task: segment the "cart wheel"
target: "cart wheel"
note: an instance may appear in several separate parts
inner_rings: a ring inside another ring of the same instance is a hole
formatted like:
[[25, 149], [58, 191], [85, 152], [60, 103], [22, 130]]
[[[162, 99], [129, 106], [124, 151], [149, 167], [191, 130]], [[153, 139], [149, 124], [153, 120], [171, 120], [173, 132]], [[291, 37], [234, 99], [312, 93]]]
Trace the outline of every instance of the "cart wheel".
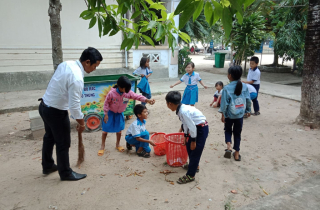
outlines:
[[102, 119], [100, 115], [96, 114], [92, 113], [94, 114], [90, 114], [86, 115], [84, 119], [85, 123], [86, 130], [90, 132], [97, 131], [101, 129], [102, 125]]
[[133, 118], [133, 115], [130, 115], [126, 116], [126, 119], [128, 120]]

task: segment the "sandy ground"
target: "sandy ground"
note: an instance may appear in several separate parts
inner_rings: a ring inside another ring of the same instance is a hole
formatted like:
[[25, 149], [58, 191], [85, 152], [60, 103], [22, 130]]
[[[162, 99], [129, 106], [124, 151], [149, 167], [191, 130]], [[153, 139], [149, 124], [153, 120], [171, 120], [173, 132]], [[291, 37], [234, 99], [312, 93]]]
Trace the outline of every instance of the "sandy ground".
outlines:
[[[50, 204], [62, 210], [103, 209], [222, 209], [235, 208], [252, 202], [296, 183], [320, 173], [320, 153], [318, 149], [320, 145], [320, 130], [309, 130], [293, 123], [299, 112], [299, 103], [266, 95], [260, 95], [261, 115], [257, 117], [251, 117], [244, 122], [241, 147], [242, 161], [237, 163], [232, 159], [223, 158], [225, 148], [223, 127], [216, 109], [208, 107], [214, 90], [200, 90], [200, 103], [196, 106], [206, 115], [210, 128], [210, 132], [200, 164], [200, 172], [196, 177], [196, 181], [185, 185], [171, 184], [165, 181], [165, 176], [159, 171], [168, 170], [175, 171], [166, 178], [175, 181], [185, 173], [184, 169], [165, 166], [166, 156], [153, 156], [148, 159], [140, 158], [132, 152], [119, 153], [115, 149], [115, 133], [107, 137], [107, 151], [103, 157], [98, 157], [97, 152], [100, 145], [101, 132], [83, 133], [86, 152], [86, 160], [80, 170], [75, 167], [77, 156], [77, 135], [74, 128], [72, 132], [72, 144], [70, 150], [70, 160], [72, 168], [77, 172], [89, 174], [86, 179], [76, 182], [61, 182], [57, 172], [46, 176], [42, 175], [41, 160], [41, 139], [29, 139], [30, 135], [28, 113], [16, 113], [0, 115], [1, 124], [0, 137], [0, 210], [22, 210], [49, 209]], [[164, 99], [164, 95], [156, 95], [157, 104], [149, 108], [151, 112], [147, 124], [147, 130], [170, 133], [175, 132], [179, 129], [180, 124], [176, 115], [167, 108]], [[140, 176], [129, 175], [134, 172], [142, 172]], [[127, 128], [134, 119], [125, 122]], [[232, 194], [230, 190], [236, 190], [238, 194]], [[122, 137], [122, 146], [126, 142]]]

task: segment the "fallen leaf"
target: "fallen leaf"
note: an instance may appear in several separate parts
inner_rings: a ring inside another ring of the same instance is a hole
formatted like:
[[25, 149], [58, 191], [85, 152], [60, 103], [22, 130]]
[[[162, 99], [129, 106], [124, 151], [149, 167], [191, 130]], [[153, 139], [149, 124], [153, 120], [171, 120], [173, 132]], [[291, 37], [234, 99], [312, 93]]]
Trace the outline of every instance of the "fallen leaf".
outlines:
[[174, 182], [170, 182], [170, 184], [174, 185]]
[[263, 189], [262, 189], [265, 194], [268, 195], [270, 195]]
[[202, 189], [199, 187], [195, 187], [198, 188], [200, 190]]
[[237, 194], [237, 191], [235, 190], [231, 190], [231, 193], [236, 194]]

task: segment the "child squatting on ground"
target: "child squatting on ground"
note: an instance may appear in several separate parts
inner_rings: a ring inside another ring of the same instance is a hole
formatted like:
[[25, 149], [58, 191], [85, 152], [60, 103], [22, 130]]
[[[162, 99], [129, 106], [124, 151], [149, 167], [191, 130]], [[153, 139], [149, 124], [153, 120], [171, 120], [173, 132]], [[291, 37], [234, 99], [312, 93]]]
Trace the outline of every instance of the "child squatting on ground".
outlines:
[[243, 83], [250, 84], [251, 84], [256, 90], [257, 95], [256, 98], [252, 99], [254, 110], [254, 111], [253, 115], [255, 116], [260, 115], [260, 111], [258, 99], [258, 94], [260, 87], [260, 79], [261, 73], [259, 69], [258, 70], [259, 58], [255, 56], [252, 56], [250, 60], [250, 68], [247, 77], [247, 81], [243, 81]]
[[225, 141], [227, 145], [227, 150], [226, 148], [224, 158], [231, 158], [232, 151], [231, 142], [232, 132], [234, 136], [234, 144], [233, 149], [236, 151], [233, 154], [235, 161], [241, 161], [241, 155], [239, 154], [240, 148], [241, 135], [243, 124], [243, 117], [245, 113], [248, 113], [248, 117], [250, 116], [251, 108], [251, 101], [249, 93], [247, 86], [243, 84], [240, 80], [242, 75], [242, 70], [241, 66], [233, 66], [228, 69], [228, 79], [230, 80], [230, 84], [226, 85], [222, 94], [221, 101], [221, 105], [219, 111], [222, 114], [221, 121], [226, 124], [224, 128], [225, 132]]
[[[141, 80], [137, 86], [137, 87], [142, 95], [146, 97], [147, 99], [151, 99], [151, 91], [150, 86], [148, 80], [148, 78], [152, 75], [153, 71], [150, 69], [149, 64], [149, 58], [143, 57], [140, 62], [140, 67], [136, 69], [133, 73], [134, 75], [138, 75], [141, 76]], [[144, 105], [146, 105], [145, 101], [141, 103]]]
[[154, 142], [150, 140], [149, 139], [149, 135], [151, 135], [155, 133], [156, 132], [151, 132], [149, 133], [146, 129], [145, 124], [146, 126], [146, 120], [148, 117], [148, 111], [145, 105], [139, 104], [134, 107], [134, 114], [136, 115], [137, 119], [131, 124], [126, 133], [126, 137], [125, 138], [127, 142], [127, 148], [128, 150], [132, 150], [132, 146], [136, 147], [136, 152], [138, 156], [146, 158], [150, 158], [151, 147], [150, 149], [149, 144], [153, 145], [151, 146], [156, 146]]
[[201, 78], [200, 77], [199, 73], [194, 72], [195, 66], [193, 62], [189, 62], [186, 67], [185, 69], [187, 73], [183, 75], [181, 79], [176, 83], [175, 84], [170, 86], [170, 88], [172, 88], [177, 85], [182, 83], [183, 81], [187, 85], [185, 89], [181, 103], [184, 104], [194, 106], [198, 101], [198, 87], [197, 83], [199, 82], [206, 90], [207, 88], [208, 87], [204, 85]]
[[223, 82], [219, 81], [215, 84], [215, 88], [218, 90], [214, 93], [214, 98], [211, 104], [209, 105], [215, 108], [218, 107], [220, 107], [221, 100], [221, 96], [223, 91]]
[[185, 176], [182, 177], [177, 180], [177, 183], [182, 184], [188, 183], [194, 181], [196, 172], [199, 165], [200, 160], [208, 135], [209, 130], [207, 121], [205, 116], [199, 110], [194, 107], [182, 104], [181, 103], [181, 96], [180, 92], [176, 91], [170, 91], [166, 96], [166, 100], [167, 106], [170, 110], [175, 111], [179, 118], [182, 123], [185, 138], [184, 143], [188, 152], [189, 160], [188, 170]]
[[137, 100], [144, 102], [150, 103], [152, 106], [156, 101], [153, 99], [148, 99], [131, 91], [131, 82], [126, 76], [121, 76], [118, 80], [116, 85], [111, 89], [106, 98], [104, 105], [104, 118], [102, 124], [102, 141], [100, 150], [98, 152], [98, 156], [102, 156], [104, 154], [105, 146], [105, 142], [108, 132], [116, 133], [117, 140], [116, 143], [116, 149], [120, 152], [124, 152], [124, 147], [120, 146], [121, 132], [125, 127], [124, 115], [123, 113], [125, 110], [130, 99]]

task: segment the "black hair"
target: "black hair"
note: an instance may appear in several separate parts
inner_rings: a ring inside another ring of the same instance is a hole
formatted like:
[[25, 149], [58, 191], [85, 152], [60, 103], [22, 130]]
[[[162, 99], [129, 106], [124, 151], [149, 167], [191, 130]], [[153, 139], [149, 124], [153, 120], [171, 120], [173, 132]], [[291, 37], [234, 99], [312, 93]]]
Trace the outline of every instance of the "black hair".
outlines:
[[83, 51], [81, 56], [80, 58], [80, 62], [87, 61], [85, 60], [90, 60], [90, 65], [92, 65], [96, 63], [98, 61], [102, 61], [103, 59], [103, 58], [99, 51], [96, 49], [92, 47], [89, 47]]
[[177, 105], [181, 103], [181, 93], [177, 91], [171, 91], [166, 95], [165, 99], [167, 103], [170, 102]]
[[148, 108], [146, 106], [141, 104], [137, 104], [134, 108], [134, 110], [133, 110], [135, 115], [136, 115], [137, 118], [138, 116], [138, 114], [142, 114], [142, 112], [146, 109]]
[[250, 59], [250, 61], [254, 61], [257, 65], [259, 62], [259, 58], [255, 56], [252, 56]]
[[237, 81], [237, 84], [235, 89], [234, 94], [238, 96], [242, 93], [242, 81], [241, 83], [240, 79], [242, 75], [242, 67], [240, 66], [231, 66], [228, 70], [228, 74], [230, 74], [234, 81]]
[[191, 64], [192, 68], [195, 68], [195, 64], [192, 62], [188, 62], [190, 63], [187, 63], [186, 68], [189, 64], [190, 66]]
[[128, 93], [131, 89], [131, 82], [128, 78], [128, 77], [125, 76], [121, 76], [118, 80], [116, 85], [112, 88], [119, 88], [117, 87], [124, 88], [125, 88], [125, 92]]
[[146, 64], [149, 59], [150, 58], [144, 57], [142, 57], [140, 61], [140, 67], [144, 69], [145, 67], [146, 69]]
[[218, 81], [215, 85], [216, 88], [218, 86], [216, 85], [222, 86], [223, 89], [223, 85], [224, 86], [222, 81]]

